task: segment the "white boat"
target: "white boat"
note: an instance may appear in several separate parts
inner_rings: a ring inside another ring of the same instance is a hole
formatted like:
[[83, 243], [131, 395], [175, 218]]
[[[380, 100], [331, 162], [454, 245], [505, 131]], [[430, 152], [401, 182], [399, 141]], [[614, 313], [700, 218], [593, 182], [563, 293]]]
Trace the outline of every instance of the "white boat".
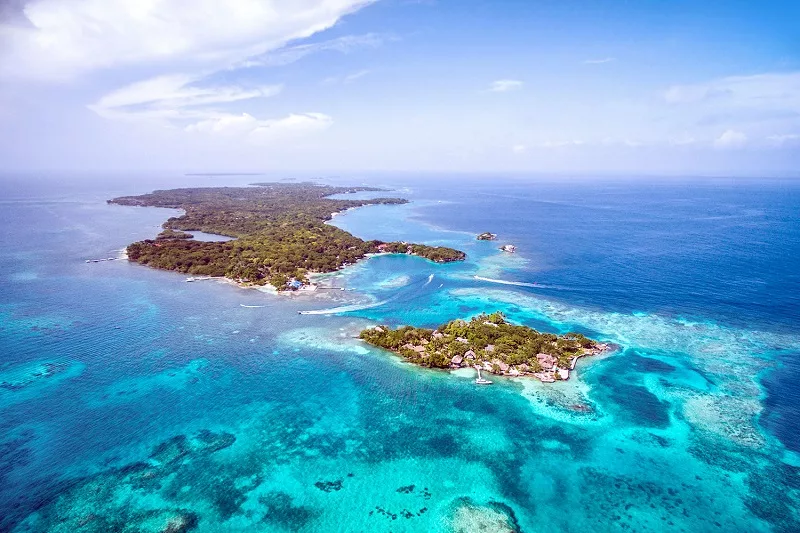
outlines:
[[475, 383], [481, 385], [485, 385], [492, 384], [492, 381], [482, 378], [480, 368], [478, 368], [478, 377], [475, 381]]

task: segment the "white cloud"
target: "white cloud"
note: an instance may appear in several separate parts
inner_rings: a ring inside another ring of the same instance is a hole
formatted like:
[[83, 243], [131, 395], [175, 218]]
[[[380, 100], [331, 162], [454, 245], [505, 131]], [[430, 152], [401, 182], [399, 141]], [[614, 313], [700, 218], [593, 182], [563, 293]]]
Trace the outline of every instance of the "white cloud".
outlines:
[[493, 81], [490, 85], [489, 91], [494, 92], [507, 92], [521, 89], [523, 85], [523, 82], [519, 80], [507, 79], [502, 79], [500, 80]]
[[68, 79], [92, 70], [139, 64], [178, 65], [220, 69], [277, 50], [293, 40], [304, 38], [331, 27], [343, 16], [369, 4], [374, 0], [310, 0], [298, 1], [270, 0], [195, 0], [189, 4], [182, 0], [39, 0], [30, 2], [23, 8], [31, 27], [3, 25], [0, 29], [0, 75], [13, 78]]
[[161, 76], [134, 83], [107, 94], [95, 103], [87, 107], [103, 118], [114, 120], [158, 122], [167, 127], [183, 127], [188, 121], [207, 120], [226, 114], [216, 110], [218, 106], [235, 102], [269, 97], [279, 94], [282, 89], [282, 85], [274, 85], [245, 88], [234, 86], [205, 86], [197, 84], [194, 76], [180, 74]]
[[559, 140], [557, 141], [550, 140], [543, 142], [540, 146], [544, 148], [559, 148], [573, 146], [581, 146], [587, 143], [582, 140]]
[[527, 147], [525, 145], [521, 144], [516, 144], [512, 146], [512, 152], [516, 154], [521, 154], [526, 152], [527, 151]]
[[[168, 127], [211, 134], [244, 136], [254, 141], [263, 142], [329, 127], [333, 119], [321, 113], [292, 114], [280, 119], [259, 120], [248, 114], [234, 114], [225, 108], [234, 103], [275, 96], [281, 92], [282, 85], [249, 85], [215, 82], [215, 73], [248, 67], [284, 65], [313, 53], [329, 50], [346, 53], [358, 47], [379, 45], [384, 38], [373, 34], [346, 36], [322, 42], [301, 44], [295, 42], [332, 27], [344, 16], [376, 0], [226, 0], [113, 0], [29, 0], [22, 9], [29, 25], [0, 23], [0, 80], [17, 81], [35, 80], [61, 82], [89, 75], [96, 71], [115, 69], [114, 76], [129, 76], [133, 73], [149, 73], [150, 77], [109, 92], [88, 107], [102, 117], [117, 120], [155, 122]], [[346, 81], [351, 81], [367, 73], [352, 74]]]
[[212, 118], [209, 118], [190, 125], [185, 128], [189, 132], [195, 132], [207, 134], [224, 135], [240, 135], [250, 133], [258, 127], [259, 121], [254, 117], [246, 113], [239, 115], [229, 115], [227, 114]]
[[767, 137], [767, 141], [772, 145], [781, 147], [787, 145], [800, 144], [800, 134], [781, 134], [779, 135], [771, 135]]
[[747, 143], [748, 137], [742, 132], [728, 129], [712, 142], [716, 148], [725, 149], [731, 149], [743, 147]]
[[779, 139], [770, 139], [777, 132], [792, 132], [800, 129], [800, 72], [780, 72], [745, 76], [731, 76], [694, 84], [671, 86], [661, 94], [663, 107], [653, 107], [654, 116], [659, 113], [662, 127], [667, 128], [666, 135], [672, 144], [690, 144], [677, 142], [682, 137], [692, 138], [698, 147], [735, 148], [746, 145], [752, 149], [785, 146]]
[[131, 84], [108, 94], [89, 107], [102, 116], [111, 118], [123, 116], [147, 115], [151, 112], [170, 110], [176, 111], [186, 108], [228, 103], [244, 100], [274, 96], [281, 92], [282, 85], [259, 86], [247, 89], [234, 86], [200, 86], [195, 84], [196, 78], [189, 75], [180, 74], [160, 76]]
[[697, 143], [697, 139], [693, 136], [686, 133], [684, 133], [673, 137], [668, 140], [669, 144], [676, 146], [685, 146], [692, 145]]
[[340, 84], [348, 84], [352, 83], [361, 78], [371, 73], [371, 71], [364, 69], [341, 77], [337, 76], [328, 77], [324, 79], [320, 82], [321, 85], [328, 86]]
[[345, 77], [343, 81], [345, 84], [353, 82], [369, 74], [371, 72], [368, 70], [362, 70], [357, 72], [350, 74]]
[[722, 78], [703, 83], [684, 85], [673, 85], [664, 94], [665, 101], [672, 104], [684, 104], [703, 103], [707, 105], [768, 110], [783, 110], [800, 112], [800, 72], [788, 72], [784, 73], [771, 73], [748, 76], [736, 76]]
[[616, 58], [612, 57], [604, 57], [606, 58], [594, 59], [589, 59], [584, 61], [583, 63], [586, 64], [603, 64], [612, 62], [616, 61]]
[[287, 138], [327, 129], [333, 124], [333, 120], [330, 116], [320, 113], [306, 113], [304, 114], [292, 114], [284, 118], [276, 120], [269, 120], [261, 122], [251, 133], [251, 137], [254, 142], [271, 142], [275, 140]]
[[387, 39], [396, 41], [396, 37], [388, 37], [372, 33], [361, 35], [348, 35], [326, 41], [284, 47], [273, 52], [269, 52], [261, 56], [248, 59], [234, 67], [276, 66], [285, 65], [297, 61], [308, 55], [328, 51], [334, 51], [346, 54], [360, 48], [375, 48], [381, 45]]
[[211, 135], [243, 137], [251, 142], [259, 144], [270, 143], [291, 138], [312, 132], [325, 130], [333, 123], [332, 118], [324, 114], [318, 113], [292, 114], [281, 119], [261, 120], [245, 113], [240, 115], [224, 114], [203, 120], [185, 127], [187, 132], [199, 133]]

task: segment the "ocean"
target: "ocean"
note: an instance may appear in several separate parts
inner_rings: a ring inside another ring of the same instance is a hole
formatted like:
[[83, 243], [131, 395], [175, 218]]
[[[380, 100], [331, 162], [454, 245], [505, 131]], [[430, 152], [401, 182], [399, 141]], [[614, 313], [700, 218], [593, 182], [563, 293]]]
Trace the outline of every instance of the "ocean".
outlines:
[[[456, 247], [468, 253], [465, 263], [439, 265], [409, 256], [381, 255], [320, 278], [329, 289], [285, 297], [216, 281], [186, 283], [183, 275], [149, 269], [118, 258], [127, 243], [154, 236], [174, 210], [107, 205], [107, 198], [178, 186], [239, 185], [270, 179], [262, 176], [188, 176], [166, 175], [95, 177], [48, 175], [2, 177], [0, 190], [0, 531], [283, 532], [619, 531], [800, 532], [800, 182], [775, 179], [441, 175], [357, 175], [317, 180], [323, 183], [384, 186], [410, 204], [363, 207], [336, 216], [332, 223], [364, 239], [404, 240]], [[362, 328], [377, 324], [428, 326], [499, 309], [512, 321], [557, 334], [574, 330], [616, 346], [614, 353], [580, 361], [570, 381], [551, 384], [495, 377], [491, 387], [477, 387], [470, 372], [417, 369], [354, 338]], [[497, 232], [498, 241], [476, 241], [476, 233]], [[507, 242], [517, 246], [515, 255], [497, 250]]]

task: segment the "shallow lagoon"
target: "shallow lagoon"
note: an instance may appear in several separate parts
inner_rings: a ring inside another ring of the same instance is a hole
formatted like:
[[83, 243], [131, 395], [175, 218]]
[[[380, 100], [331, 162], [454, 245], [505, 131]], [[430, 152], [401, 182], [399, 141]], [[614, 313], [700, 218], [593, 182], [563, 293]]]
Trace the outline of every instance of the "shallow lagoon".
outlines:
[[[764, 424], [765, 392], [757, 376], [780, 376], [800, 350], [799, 333], [762, 310], [750, 327], [726, 318], [729, 310], [703, 306], [682, 293], [652, 307], [658, 285], [641, 295], [620, 296], [632, 267], [606, 264], [607, 284], [592, 283], [593, 268], [582, 264], [586, 226], [552, 219], [571, 250], [552, 248], [544, 228], [520, 225], [519, 219], [463, 222], [438, 202], [445, 197], [456, 213], [486, 213], [472, 205], [475, 189], [458, 197], [413, 184], [405, 192], [415, 203], [353, 210], [335, 218], [333, 223], [365, 238], [403, 239], [458, 246], [470, 255], [464, 264], [436, 265], [414, 257], [381, 255], [325, 278], [327, 283], [352, 289], [285, 298], [216, 282], [182, 283], [183, 277], [119, 262], [85, 265], [80, 257], [118, 249], [130, 240], [152, 236], [169, 211], [100, 205], [95, 191], [11, 206], [6, 223], [26, 213], [43, 219], [41, 228], [21, 228], [2, 243], [15, 253], [3, 257], [1, 381], [20, 385], [2, 392], [1, 528], [22, 531], [195, 530], [200, 531], [471, 531], [488, 524], [513, 530], [793, 531], [798, 528], [799, 461]], [[477, 388], [468, 376], [414, 368], [353, 338], [364, 325], [379, 323], [434, 325], [450, 318], [498, 309], [526, 325], [557, 332], [578, 330], [621, 346], [616, 354], [580, 362], [575, 380], [548, 386], [529, 380], [496, 379], [493, 387]], [[495, 250], [501, 242], [475, 242], [473, 232], [492, 230], [521, 248], [513, 257]], [[638, 231], [621, 224], [618, 244], [642, 261]], [[516, 286], [477, 280], [475, 276], [540, 285]], [[52, 375], [36, 370], [56, 361], [66, 370]], [[564, 190], [534, 189], [536, 196], [564, 196]], [[351, 311], [301, 315], [297, 311], [344, 310]], [[747, 306], [747, 292], [734, 305]], [[766, 283], [784, 289], [781, 278]]]

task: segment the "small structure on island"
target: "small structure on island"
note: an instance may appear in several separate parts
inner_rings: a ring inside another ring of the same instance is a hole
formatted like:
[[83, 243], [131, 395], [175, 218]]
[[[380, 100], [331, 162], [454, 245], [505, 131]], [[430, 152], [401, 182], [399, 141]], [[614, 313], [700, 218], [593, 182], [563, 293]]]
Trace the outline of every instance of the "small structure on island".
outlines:
[[500, 248], [501, 251], [509, 253], [515, 253], [516, 249], [516, 246], [512, 244], [506, 244]]
[[535, 357], [543, 369], [548, 370], [553, 369], [556, 365], [557, 361], [555, 357], [549, 354], [544, 353], [540, 353]]
[[465, 359], [474, 360], [476, 355], [475, 356], [475, 352], [472, 350], [468, 350], [464, 355], [464, 357]]
[[501, 372], [508, 372], [510, 368], [510, 366], [504, 362], [498, 359], [493, 359], [492, 361], [493, 365], [497, 366]]
[[301, 288], [302, 288], [303, 284], [300, 280], [294, 279], [293, 279], [288, 282], [287, 283], [287, 287], [291, 290], [297, 290]]
[[451, 360], [451, 366], [455, 368], [459, 368], [461, 365], [464, 359], [464, 357], [460, 355], [455, 355]]

